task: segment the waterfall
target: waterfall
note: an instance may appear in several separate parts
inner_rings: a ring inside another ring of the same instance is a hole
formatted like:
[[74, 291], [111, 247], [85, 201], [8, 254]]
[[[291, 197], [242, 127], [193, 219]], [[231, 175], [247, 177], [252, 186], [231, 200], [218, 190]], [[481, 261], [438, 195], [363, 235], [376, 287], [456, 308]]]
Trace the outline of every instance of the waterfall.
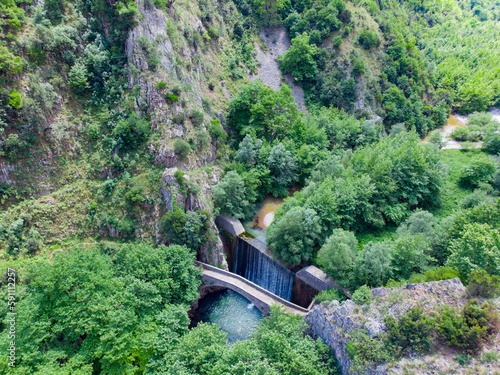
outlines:
[[251, 243], [245, 239], [238, 237], [237, 243], [235, 264], [234, 269], [234, 273], [240, 275], [269, 291], [289, 301], [291, 300], [294, 277], [294, 273], [267, 255], [262, 251], [258, 249], [259, 245], [254, 239]]

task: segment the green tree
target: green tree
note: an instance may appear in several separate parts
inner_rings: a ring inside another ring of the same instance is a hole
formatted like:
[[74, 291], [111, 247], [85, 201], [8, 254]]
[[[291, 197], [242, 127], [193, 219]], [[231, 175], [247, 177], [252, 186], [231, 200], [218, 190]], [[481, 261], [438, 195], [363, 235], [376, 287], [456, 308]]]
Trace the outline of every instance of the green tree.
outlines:
[[326, 241], [319, 251], [317, 258], [319, 263], [328, 275], [329, 275], [339, 284], [344, 287], [348, 287], [352, 276], [352, 271], [357, 251], [357, 240], [353, 233], [340, 229], [335, 229], [330, 237]]
[[20, 95], [15, 88], [9, 93], [9, 105], [15, 109], [17, 109], [21, 108], [23, 103]]
[[[16, 370], [22, 373], [35, 373], [40, 369], [53, 374], [83, 374], [95, 371], [111, 374], [123, 374], [142, 373], [152, 353], [158, 350], [158, 345], [167, 335], [175, 340], [179, 333], [185, 332], [189, 323], [186, 312], [187, 308], [197, 297], [201, 274], [194, 264], [194, 254], [180, 246], [156, 247], [143, 243], [126, 245], [119, 248], [114, 256], [107, 255], [114, 250], [103, 247], [104, 252], [96, 247], [53, 253], [52, 262], [42, 259], [31, 263], [24, 276], [16, 306], [19, 319], [16, 329], [16, 347], [19, 351], [16, 360]], [[6, 351], [10, 343], [5, 334], [0, 339], [0, 348]], [[2, 361], [0, 365], [1, 372], [8, 373], [7, 363]], [[178, 308], [172, 308], [172, 304], [186, 304]], [[177, 327], [169, 322], [178, 321]]]
[[297, 265], [304, 261], [310, 260], [316, 247], [320, 232], [319, 220], [314, 210], [300, 207], [295, 207], [290, 210], [280, 219], [274, 221], [267, 231], [267, 238], [269, 249], [272, 254], [286, 263], [292, 265]]
[[250, 204], [247, 198], [245, 185], [240, 175], [234, 171], [229, 171], [214, 189], [213, 192], [216, 205], [220, 210], [223, 215], [230, 215], [237, 219], [241, 219], [249, 216], [251, 212]]
[[291, 94], [291, 90], [289, 86], [283, 84], [278, 92], [263, 84], [262, 80], [258, 80], [247, 85], [242, 86], [238, 94], [230, 101], [227, 122], [229, 126], [234, 133], [238, 141], [242, 140], [247, 134], [269, 141], [276, 139], [281, 139], [288, 137], [299, 143], [303, 141], [304, 136], [306, 129], [302, 114], [298, 109]]
[[428, 254], [430, 252], [429, 241], [421, 233], [416, 235], [408, 235], [400, 237], [395, 241], [391, 255], [393, 259], [391, 263], [394, 277], [400, 280], [408, 279], [412, 274], [424, 272], [427, 268], [431, 259]]
[[451, 253], [446, 263], [446, 265], [458, 270], [462, 278], [466, 279], [472, 271], [480, 269], [484, 270], [491, 275], [500, 275], [500, 232], [496, 229], [494, 229], [488, 224], [471, 223], [464, 226], [457, 239], [452, 240], [449, 246]]
[[472, 161], [468, 166], [464, 168], [460, 174], [459, 179], [459, 184], [464, 187], [472, 188], [477, 187], [480, 183], [484, 182], [488, 183], [491, 182], [496, 169], [495, 163], [489, 158], [482, 158]]
[[290, 151], [286, 150], [283, 144], [280, 143], [272, 148], [266, 163], [275, 181], [275, 185], [273, 192], [276, 196], [285, 195], [288, 193], [287, 188], [289, 187], [298, 180], [298, 173], [297, 159]]
[[187, 142], [180, 138], [178, 138], [174, 143], [174, 150], [175, 154], [179, 157], [180, 160], [185, 160], [190, 153], [192, 151], [190, 146]]
[[118, 276], [137, 279], [153, 285], [158, 291], [162, 298], [162, 304], [182, 304], [191, 305], [198, 296], [198, 289], [200, 282], [201, 272], [194, 265], [195, 253], [184, 246], [175, 245], [167, 246], [162, 245], [155, 247], [145, 243], [129, 244], [121, 246], [113, 258]]
[[90, 87], [88, 81], [88, 73], [85, 64], [79, 61], [73, 65], [68, 75], [69, 80], [68, 81], [68, 85], [78, 94], [82, 94]]
[[285, 1], [281, 0], [253, 0], [254, 8], [257, 15], [264, 26], [276, 26], [280, 24], [281, 20], [281, 12], [284, 6]]
[[377, 287], [385, 285], [387, 281], [391, 278], [393, 272], [391, 264], [392, 259], [391, 255], [393, 247], [392, 243], [387, 241], [376, 243], [370, 242], [364, 246], [362, 250], [357, 257], [354, 264], [354, 279], [355, 285], [366, 285], [372, 287]]
[[363, 48], [368, 50], [374, 47], [378, 47], [380, 43], [380, 41], [375, 33], [369, 30], [363, 29], [360, 33], [358, 37], [358, 42]]
[[384, 320], [387, 328], [387, 341], [392, 348], [397, 352], [414, 351], [421, 352], [430, 350], [432, 330], [434, 330], [435, 322], [425, 314], [421, 308], [412, 308], [401, 316], [397, 321], [393, 316], [389, 316]]
[[298, 36], [291, 41], [291, 47], [283, 56], [280, 61], [280, 67], [283, 73], [291, 73], [293, 78], [301, 82], [310, 81], [314, 80], [318, 72], [317, 65], [314, 58], [316, 55], [318, 50], [316, 46], [309, 44], [309, 36], [305, 33]]
[[121, 143], [126, 149], [133, 150], [135, 149], [145, 141], [149, 135], [150, 131], [150, 126], [147, 120], [140, 118], [138, 114], [133, 110], [127, 117], [119, 121], [113, 130], [113, 134], [119, 143]]
[[433, 214], [427, 211], [421, 210], [423, 211], [417, 211], [412, 214], [398, 227], [397, 232], [397, 236], [416, 235], [420, 234], [428, 238], [433, 237], [436, 231], [437, 221]]
[[243, 163], [247, 165], [254, 165], [258, 158], [260, 149], [262, 146], [262, 141], [258, 140], [254, 141], [252, 137], [248, 133], [244, 139], [240, 142], [237, 153], [236, 152], [235, 160]]

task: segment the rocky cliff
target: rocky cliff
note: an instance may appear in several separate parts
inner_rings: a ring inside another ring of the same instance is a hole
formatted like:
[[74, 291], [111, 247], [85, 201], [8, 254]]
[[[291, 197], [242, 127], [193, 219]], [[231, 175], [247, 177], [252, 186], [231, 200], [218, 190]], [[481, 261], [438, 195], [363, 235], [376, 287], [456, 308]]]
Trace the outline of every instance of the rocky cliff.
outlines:
[[[334, 301], [317, 305], [305, 318], [313, 337], [319, 337], [332, 348], [341, 367], [343, 375], [355, 372], [347, 348], [352, 331], [363, 327], [371, 338], [379, 338], [385, 333], [386, 329], [384, 318], [391, 315], [396, 319], [413, 307], [421, 307], [428, 316], [443, 306], [462, 307], [465, 303], [465, 288], [458, 278], [442, 281], [408, 285], [400, 288], [377, 288], [372, 290], [373, 301], [369, 306], [356, 305], [351, 299], [341, 303]], [[372, 375], [399, 374], [477, 373], [492, 374], [497, 374], [500, 369], [500, 364], [482, 363], [480, 357], [468, 359], [467, 363], [462, 365], [453, 359], [458, 352], [444, 346], [435, 348], [426, 355], [415, 355], [392, 362], [384, 363], [365, 369], [363, 373]], [[496, 352], [500, 351], [500, 334], [484, 350]], [[495, 305], [500, 306], [498, 299]]]

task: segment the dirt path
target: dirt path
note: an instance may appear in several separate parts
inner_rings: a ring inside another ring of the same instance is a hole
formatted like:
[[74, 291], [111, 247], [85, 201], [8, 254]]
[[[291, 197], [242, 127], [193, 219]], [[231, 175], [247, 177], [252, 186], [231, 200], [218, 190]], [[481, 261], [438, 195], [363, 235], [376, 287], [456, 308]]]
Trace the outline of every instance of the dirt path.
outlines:
[[[260, 78], [266, 85], [276, 90], [280, 90], [282, 73], [278, 65], [277, 59], [285, 53], [290, 47], [290, 42], [283, 26], [277, 27], [278, 28], [262, 30], [259, 35], [267, 46], [267, 51], [264, 52], [256, 42], [255, 46], [257, 51], [257, 58], [261, 64], [256, 75], [248, 77], [254, 81]], [[290, 74], [286, 74], [285, 78], [292, 88], [292, 95], [300, 110], [306, 111], [304, 93], [301, 87], [295, 85]]]

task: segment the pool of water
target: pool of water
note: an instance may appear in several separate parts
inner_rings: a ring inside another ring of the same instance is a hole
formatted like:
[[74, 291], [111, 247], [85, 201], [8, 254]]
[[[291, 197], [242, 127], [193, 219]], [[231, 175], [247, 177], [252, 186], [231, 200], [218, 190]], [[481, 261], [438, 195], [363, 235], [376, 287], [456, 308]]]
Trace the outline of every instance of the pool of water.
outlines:
[[200, 301], [193, 322], [194, 325], [201, 321], [205, 322], [216, 323], [221, 329], [227, 333], [227, 340], [230, 345], [236, 341], [248, 339], [256, 329], [259, 322], [262, 318], [262, 314], [249, 300], [237, 293], [231, 290], [227, 290], [209, 294]]

